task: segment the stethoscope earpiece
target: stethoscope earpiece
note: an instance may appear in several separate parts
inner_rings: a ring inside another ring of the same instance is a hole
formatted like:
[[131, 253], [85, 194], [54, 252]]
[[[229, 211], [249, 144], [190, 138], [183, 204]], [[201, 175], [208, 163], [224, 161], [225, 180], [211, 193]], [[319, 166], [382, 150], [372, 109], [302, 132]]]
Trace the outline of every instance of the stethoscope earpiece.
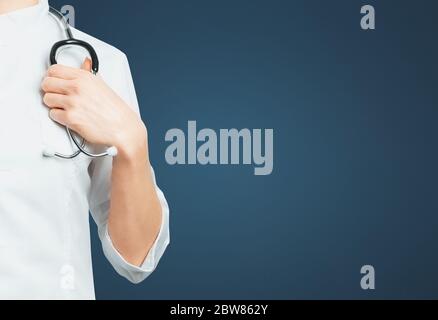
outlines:
[[46, 146], [43, 149], [43, 156], [49, 158], [54, 158], [56, 156], [56, 152], [51, 148]]
[[113, 158], [117, 156], [118, 154], [118, 149], [115, 147], [111, 147], [109, 148], [108, 148], [106, 152], [107, 152], [108, 156], [113, 157]]

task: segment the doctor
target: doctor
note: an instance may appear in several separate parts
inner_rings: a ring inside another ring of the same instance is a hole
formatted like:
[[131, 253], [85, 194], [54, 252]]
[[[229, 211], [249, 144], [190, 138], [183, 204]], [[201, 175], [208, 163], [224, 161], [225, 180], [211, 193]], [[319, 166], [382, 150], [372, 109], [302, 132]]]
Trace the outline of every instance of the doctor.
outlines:
[[[100, 60], [100, 70], [98, 76], [90, 74], [91, 62], [81, 50], [72, 48], [64, 51], [59, 59], [60, 64], [49, 67], [48, 57], [52, 45], [65, 37], [58, 23], [49, 13], [48, 0], [0, 0], [0, 299], [95, 299], [94, 293], [88, 215], [90, 211], [98, 227], [99, 235], [105, 255], [118, 273], [134, 283], [139, 283], [154, 271], [169, 242], [168, 207], [163, 194], [157, 186], [149, 160], [147, 130], [140, 117], [138, 104], [126, 56], [118, 50], [73, 28], [75, 38], [88, 42], [95, 48]], [[85, 138], [92, 149], [97, 151], [103, 146], [116, 146], [119, 154], [114, 158], [91, 159], [82, 155], [71, 161], [43, 156], [47, 149], [68, 153], [76, 150], [61, 125], [67, 126]]]

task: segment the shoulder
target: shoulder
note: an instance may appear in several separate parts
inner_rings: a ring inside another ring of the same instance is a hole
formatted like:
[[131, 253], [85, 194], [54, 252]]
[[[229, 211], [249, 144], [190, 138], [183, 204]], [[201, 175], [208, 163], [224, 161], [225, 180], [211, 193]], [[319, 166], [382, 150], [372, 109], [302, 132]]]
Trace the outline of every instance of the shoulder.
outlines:
[[111, 87], [122, 97], [128, 100], [132, 94], [131, 89], [128, 84], [132, 81], [128, 60], [126, 54], [117, 48], [86, 33], [72, 27], [73, 34], [76, 39], [84, 41], [90, 44], [96, 52], [99, 59], [99, 74], [105, 81]]
[[101, 68], [100, 71], [101, 74], [109, 73], [113, 73], [124, 72], [128, 64], [128, 60], [125, 53], [119, 49], [111, 45], [88, 34], [73, 27], [72, 30], [74, 37], [80, 40], [84, 41], [88, 43], [93, 47], [97, 54], [99, 58]]

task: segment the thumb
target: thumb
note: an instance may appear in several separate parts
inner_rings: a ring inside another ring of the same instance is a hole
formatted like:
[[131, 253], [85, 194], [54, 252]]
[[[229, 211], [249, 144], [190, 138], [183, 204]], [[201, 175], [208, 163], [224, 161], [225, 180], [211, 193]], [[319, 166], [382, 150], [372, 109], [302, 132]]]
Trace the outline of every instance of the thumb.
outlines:
[[81, 67], [81, 69], [86, 71], [91, 72], [92, 67], [92, 63], [91, 58], [90, 60], [87, 56], [84, 61]]

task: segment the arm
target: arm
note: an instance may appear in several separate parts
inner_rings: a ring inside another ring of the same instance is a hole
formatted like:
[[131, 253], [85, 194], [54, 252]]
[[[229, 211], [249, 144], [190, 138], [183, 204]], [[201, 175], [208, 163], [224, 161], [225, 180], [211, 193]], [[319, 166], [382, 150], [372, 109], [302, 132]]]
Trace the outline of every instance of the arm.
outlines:
[[[130, 140], [128, 137], [115, 146], [119, 149], [119, 155], [114, 159], [111, 180], [111, 201], [108, 228], [112, 240], [115, 247], [125, 259], [133, 265], [140, 266], [144, 260], [156, 239], [160, 229], [162, 217], [161, 210], [161, 206], [157, 196], [152, 176], [151, 167], [149, 162], [147, 145], [146, 130], [139, 131], [138, 137], [134, 137]], [[133, 146], [128, 145], [132, 141]]]
[[156, 192], [149, 163], [147, 140], [147, 131], [140, 117], [110, 88], [106, 85], [102, 79], [89, 73], [90, 61], [86, 60], [82, 70], [59, 65], [50, 67], [46, 77], [43, 81], [44, 101], [50, 110], [50, 117], [55, 121], [70, 128], [82, 136], [91, 143], [108, 146], [112, 145], [118, 148], [119, 155], [113, 160], [111, 180], [111, 200], [109, 212], [108, 230], [113, 244], [126, 261], [134, 265], [140, 265], [147, 255], [153, 244], [159, 232], [162, 216], [161, 209]]

